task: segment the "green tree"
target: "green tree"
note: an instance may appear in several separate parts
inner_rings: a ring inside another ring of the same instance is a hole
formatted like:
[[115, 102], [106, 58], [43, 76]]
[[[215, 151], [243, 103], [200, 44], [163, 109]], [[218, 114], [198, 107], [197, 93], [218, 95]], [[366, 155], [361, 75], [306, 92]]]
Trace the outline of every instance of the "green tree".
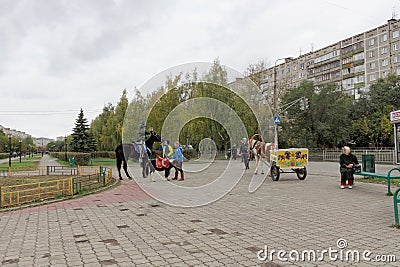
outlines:
[[48, 143], [46, 147], [46, 151], [47, 150], [51, 152], [60, 152], [65, 150], [65, 148], [64, 141], [55, 141]]
[[288, 109], [282, 123], [283, 131], [280, 138], [280, 143], [288, 147], [299, 146], [309, 147], [334, 146], [339, 146], [345, 144], [350, 140], [351, 124], [349, 120], [351, 101], [350, 97], [337, 90], [336, 86], [332, 84], [325, 85], [315, 88], [313, 82], [309, 81], [303, 81], [300, 86], [285, 93], [282, 102], [283, 105], [291, 102], [297, 99], [304, 98], [308, 98], [309, 102], [309, 106], [306, 110], [301, 110], [301, 105], [296, 105]]
[[400, 109], [400, 77], [392, 74], [384, 79], [379, 79], [376, 83], [372, 84], [368, 93], [361, 95], [360, 99], [354, 102], [350, 118], [353, 122], [351, 137], [356, 141], [357, 146], [367, 146], [371, 145], [378, 146], [393, 146], [393, 129], [389, 119], [389, 112]]
[[385, 106], [390, 106], [392, 110], [396, 110], [400, 109], [400, 77], [394, 74], [390, 74], [384, 79], [380, 79], [375, 83], [371, 85], [369, 93], [370, 98], [370, 105], [374, 111], [378, 111], [378, 110], [382, 111], [387, 108]]
[[[242, 98], [227, 88], [227, 72], [223, 66], [221, 66], [217, 58], [213, 65], [200, 81], [197, 81], [197, 73], [195, 69], [192, 73], [185, 74], [181, 73], [173, 77], [167, 77], [165, 85], [157, 90], [150, 97], [149, 103], [153, 103], [150, 115], [146, 124], [151, 126], [158, 132], [160, 132], [165, 120], [172, 110], [185, 101], [200, 98], [211, 98], [222, 102], [234, 110], [244, 123], [249, 134], [253, 134], [256, 130], [257, 126], [256, 120], [254, 115]], [[219, 149], [224, 149], [229, 143], [229, 137], [224, 126], [234, 122], [225, 121], [223, 126], [217, 119], [218, 116], [220, 119], [224, 109], [222, 105], [217, 105], [212, 101], [190, 101], [184, 105], [189, 105], [184, 110], [189, 110], [195, 106], [198, 114], [204, 114], [205, 117], [201, 117], [191, 120], [183, 126], [179, 138], [182, 144], [190, 144], [196, 147], [201, 140], [205, 138], [211, 138], [216, 144]], [[185, 121], [183, 118], [188, 115], [184, 111], [177, 115], [176, 121]], [[238, 125], [231, 125], [231, 128], [237, 128]], [[159, 94], [163, 94], [158, 102]], [[225, 118], [231, 114], [226, 114]]]
[[70, 144], [70, 150], [76, 152], [82, 152], [86, 153], [91, 152], [96, 150], [95, 143], [95, 142], [92, 136], [89, 132], [89, 128], [87, 119], [84, 116], [83, 109], [81, 108], [80, 112], [76, 121], [74, 129], [73, 127], [72, 140]]
[[127, 91], [125, 88], [122, 93], [121, 97], [115, 108], [110, 102], [104, 107], [102, 113], [95, 118], [90, 125], [90, 132], [96, 142], [98, 150], [107, 151], [115, 150], [113, 149], [122, 142], [122, 130], [123, 130], [125, 114], [129, 103], [127, 96]]
[[108, 122], [110, 116], [112, 116], [114, 112], [114, 108], [110, 102], [109, 104], [103, 107], [103, 109], [102, 113], [95, 118], [92, 122], [90, 126], [90, 131], [97, 145], [98, 150], [103, 151], [112, 150], [112, 144], [108, 143], [107, 141], [107, 137], [106, 134], [105, 136], [107, 120]]

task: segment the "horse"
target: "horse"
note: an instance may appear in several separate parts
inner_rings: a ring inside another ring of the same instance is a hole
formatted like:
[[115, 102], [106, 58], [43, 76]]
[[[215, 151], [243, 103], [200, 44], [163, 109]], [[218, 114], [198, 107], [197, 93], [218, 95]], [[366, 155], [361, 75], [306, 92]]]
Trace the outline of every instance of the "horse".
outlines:
[[[249, 148], [251, 155], [252, 153], [256, 161], [255, 175], [256, 174], [258, 173], [258, 167], [260, 160], [264, 160], [267, 162], [271, 161], [270, 160], [270, 151], [273, 147], [273, 143], [265, 143], [264, 139], [263, 138], [260, 134], [254, 134], [250, 139], [249, 144]], [[261, 169], [261, 174], [264, 174], [264, 169], [262, 164]], [[261, 141], [256, 139], [256, 138], [260, 138], [262, 140]]]
[[151, 132], [145, 132], [146, 135], [151, 135], [146, 139], [145, 143], [148, 149], [148, 156], [151, 157], [154, 155], [153, 148], [154, 141], [155, 142], [161, 142], [161, 136], [159, 135], [155, 132], [151, 130], [149, 131]]
[[127, 177], [131, 180], [133, 178], [129, 174], [127, 168], [127, 159], [132, 158], [135, 160], [140, 162], [142, 169], [142, 174], [145, 179], [154, 170], [149, 162], [149, 158], [148, 154], [149, 152], [147, 148], [143, 144], [129, 143], [127, 144], [122, 144], [116, 147], [115, 151], [116, 153], [116, 163], [120, 181], [123, 180], [121, 173], [121, 164], [123, 168]]
[[180, 181], [184, 180], [184, 174], [183, 169], [182, 169], [178, 167], [173, 164], [174, 161], [170, 161], [169, 158], [166, 162], [166, 164], [161, 161], [165, 160], [165, 159], [158, 157], [159, 158], [150, 160], [151, 163], [153, 168], [158, 171], [165, 171], [165, 179], [169, 181], [170, 170], [173, 168], [175, 169], [175, 176], [173, 179], [173, 180], [177, 180], [179, 178], [176, 176], [178, 172], [180, 173], [180, 177], [179, 179]]
[[181, 175], [180, 179], [183, 180], [184, 178], [184, 174], [182, 169], [177, 167], [170, 161], [168, 166], [160, 166], [156, 163], [158, 159], [154, 159], [150, 160], [150, 157], [154, 154], [151, 148], [153, 147], [154, 142], [161, 142], [161, 137], [156, 133], [150, 130], [150, 137], [145, 140], [145, 147], [141, 144], [132, 143], [122, 144], [118, 146], [115, 150], [116, 154], [116, 160], [119, 177], [120, 180], [122, 180], [121, 171], [121, 164], [123, 168], [128, 179], [132, 179], [128, 172], [127, 167], [127, 160], [130, 158], [141, 162], [142, 172], [143, 179], [149, 176], [152, 178], [152, 174], [156, 171], [165, 171], [165, 178], [169, 180], [170, 169], [174, 168], [178, 173], [179, 171]]

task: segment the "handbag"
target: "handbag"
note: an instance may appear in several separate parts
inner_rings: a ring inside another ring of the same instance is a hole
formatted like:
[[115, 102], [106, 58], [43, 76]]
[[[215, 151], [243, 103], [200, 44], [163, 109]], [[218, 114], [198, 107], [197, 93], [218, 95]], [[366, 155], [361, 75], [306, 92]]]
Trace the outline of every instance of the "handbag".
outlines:
[[359, 164], [354, 164], [352, 169], [354, 173], [360, 173], [361, 171], [361, 165]]

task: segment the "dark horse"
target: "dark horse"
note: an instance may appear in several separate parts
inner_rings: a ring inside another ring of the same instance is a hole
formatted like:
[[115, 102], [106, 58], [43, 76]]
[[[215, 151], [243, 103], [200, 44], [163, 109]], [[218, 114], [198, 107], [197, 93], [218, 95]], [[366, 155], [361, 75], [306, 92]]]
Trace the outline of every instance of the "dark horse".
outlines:
[[154, 142], [161, 142], [161, 137], [156, 133], [150, 130], [150, 137], [145, 141], [145, 145], [133, 143], [134, 144], [122, 144], [116, 147], [115, 151], [116, 153], [116, 160], [118, 172], [120, 180], [122, 180], [121, 171], [121, 165], [125, 172], [126, 176], [130, 179], [132, 179], [128, 172], [127, 167], [127, 162], [128, 158], [132, 158], [137, 161], [141, 161], [142, 173], [143, 177], [145, 178], [155, 172], [155, 170], [160, 171], [165, 171], [165, 176], [167, 180], [170, 173], [170, 169], [173, 168], [181, 173], [182, 180], [184, 176], [182, 169], [174, 166], [171, 162], [167, 168], [163, 167], [159, 168], [156, 163], [156, 159], [150, 160], [153, 155], [152, 149]]
[[143, 177], [147, 177], [149, 173], [149, 161], [148, 152], [144, 150], [147, 148], [141, 144], [122, 144], [117, 146], [115, 150], [116, 154], [116, 162], [120, 181], [122, 180], [121, 171], [121, 164], [128, 179], [132, 179], [128, 172], [127, 167], [127, 159], [132, 158], [136, 161], [141, 161], [142, 173]]
[[149, 131], [151, 132], [145, 132], [146, 135], [150, 135], [146, 140], [145, 142], [146, 146], [148, 149], [148, 156], [151, 158], [154, 154], [153, 150], [153, 146], [155, 142], [161, 142], [161, 136], [159, 135], [155, 132], [151, 130]]
[[160, 158], [156, 158], [158, 159], [154, 159], [150, 160], [152, 167], [156, 170], [162, 172], [160, 171], [165, 171], [165, 178], [169, 181], [170, 170], [173, 168], [175, 169], [175, 176], [173, 179], [173, 180], [177, 180], [178, 179], [177, 175], [179, 171], [180, 175], [180, 181], [184, 180], [184, 174], [183, 169], [180, 168], [174, 165], [174, 161], [170, 161], [168, 160], [167, 166], [165, 166], [161, 165], [158, 161], [163, 160]]

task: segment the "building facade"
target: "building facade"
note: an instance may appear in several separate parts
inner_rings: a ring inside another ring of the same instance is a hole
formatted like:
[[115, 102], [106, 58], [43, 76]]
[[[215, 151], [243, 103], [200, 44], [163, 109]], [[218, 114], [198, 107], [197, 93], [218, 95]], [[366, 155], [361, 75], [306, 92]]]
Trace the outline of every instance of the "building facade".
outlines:
[[13, 129], [7, 128], [0, 125], [0, 131], [3, 131], [5, 135], [9, 135], [13, 137], [15, 137], [21, 139], [27, 139], [25, 138], [30, 137], [32, 136], [24, 132]]
[[54, 142], [56, 140], [52, 139], [43, 137], [35, 138], [34, 136], [33, 141], [33, 143], [38, 147], [42, 148], [43, 150], [50, 142]]
[[313, 81], [316, 86], [329, 83], [335, 83], [346, 93], [353, 96], [357, 99], [361, 92], [365, 92], [369, 90], [369, 86], [380, 78], [384, 78], [390, 73], [394, 73], [400, 76], [400, 20], [390, 19], [386, 24], [340, 41], [324, 48], [302, 55], [296, 58], [286, 58], [284, 62], [267, 69], [263, 73], [260, 86], [270, 103], [273, 103], [274, 88], [277, 92], [278, 96], [278, 102], [283, 93], [290, 88], [297, 87], [302, 81], [307, 80]]

